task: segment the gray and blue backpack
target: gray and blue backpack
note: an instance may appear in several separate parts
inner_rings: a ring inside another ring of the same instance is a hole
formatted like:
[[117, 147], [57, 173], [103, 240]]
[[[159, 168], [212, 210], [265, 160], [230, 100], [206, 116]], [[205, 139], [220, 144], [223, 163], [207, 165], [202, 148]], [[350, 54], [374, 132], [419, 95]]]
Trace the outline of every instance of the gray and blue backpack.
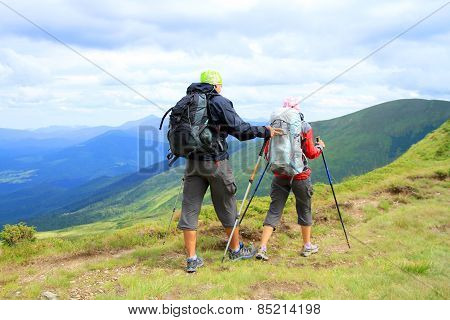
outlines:
[[275, 136], [271, 139], [268, 152], [271, 171], [275, 173], [289, 176], [293, 176], [302, 172], [307, 164], [307, 160], [302, 150], [302, 132], [307, 123], [303, 121], [301, 114], [297, 110], [290, 108], [281, 108], [272, 113], [270, 120], [272, 128], [280, 128], [284, 131], [284, 135]]

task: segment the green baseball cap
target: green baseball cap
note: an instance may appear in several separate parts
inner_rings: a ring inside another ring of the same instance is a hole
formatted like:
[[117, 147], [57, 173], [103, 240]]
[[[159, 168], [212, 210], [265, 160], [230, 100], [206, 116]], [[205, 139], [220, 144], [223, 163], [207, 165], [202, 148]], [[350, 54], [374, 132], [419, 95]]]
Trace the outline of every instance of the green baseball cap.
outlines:
[[201, 73], [200, 80], [201, 83], [207, 83], [213, 85], [222, 85], [222, 78], [219, 72], [214, 70], [206, 70]]

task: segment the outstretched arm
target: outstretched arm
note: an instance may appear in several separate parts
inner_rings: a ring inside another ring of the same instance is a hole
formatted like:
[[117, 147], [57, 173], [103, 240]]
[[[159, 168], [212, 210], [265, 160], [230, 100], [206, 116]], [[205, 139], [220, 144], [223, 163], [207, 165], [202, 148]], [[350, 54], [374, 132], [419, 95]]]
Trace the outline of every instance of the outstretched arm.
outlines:
[[271, 136], [270, 129], [264, 126], [253, 126], [241, 119], [241, 117], [237, 114], [232, 105], [232, 103], [227, 101], [227, 103], [222, 103], [218, 106], [215, 102], [211, 104], [215, 107], [219, 107], [217, 109], [221, 124], [226, 128], [227, 133], [242, 141], [253, 139], [257, 137], [260, 138], [266, 138]]

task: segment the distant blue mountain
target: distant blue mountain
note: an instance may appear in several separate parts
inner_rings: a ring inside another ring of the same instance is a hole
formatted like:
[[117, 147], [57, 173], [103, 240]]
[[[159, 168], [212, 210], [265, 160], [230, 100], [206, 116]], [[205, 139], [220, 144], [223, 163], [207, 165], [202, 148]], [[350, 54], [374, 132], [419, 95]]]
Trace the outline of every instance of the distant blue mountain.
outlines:
[[[61, 206], [61, 198], [66, 205], [72, 202], [66, 195], [74, 195], [70, 192], [92, 182], [97, 189], [99, 180], [103, 184], [112, 183], [114, 177], [137, 172], [140, 166], [151, 166], [163, 159], [168, 148], [167, 144], [163, 142], [164, 132], [157, 130], [160, 119], [154, 116], [150, 116], [139, 120], [125, 123], [118, 127], [53, 127], [31, 130], [0, 129], [0, 222], [5, 215], [17, 217], [28, 217], [45, 212], [50, 212], [55, 208]], [[139, 164], [139, 146], [147, 146], [147, 151]], [[75, 197], [72, 201], [80, 201], [79, 197]]]

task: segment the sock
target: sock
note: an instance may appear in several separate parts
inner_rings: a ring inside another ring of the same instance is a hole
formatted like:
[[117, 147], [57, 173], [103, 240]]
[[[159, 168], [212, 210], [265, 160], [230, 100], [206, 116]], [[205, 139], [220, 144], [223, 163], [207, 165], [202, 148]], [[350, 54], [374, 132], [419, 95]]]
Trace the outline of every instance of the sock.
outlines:
[[197, 260], [197, 255], [195, 254], [194, 256], [187, 258], [190, 260]]
[[305, 245], [305, 248], [310, 249], [311, 247], [311, 242], [307, 242]]
[[229, 248], [229, 251], [233, 253], [238, 253], [240, 251], [241, 247], [240, 245], [239, 247], [235, 249], [231, 248]]
[[266, 245], [262, 246], [259, 248], [263, 251], [267, 251], [267, 249]]
[[244, 246], [243, 242], [239, 242], [239, 247], [236, 249], [234, 249], [230, 248], [229, 250], [234, 253], [236, 253], [240, 251], [240, 249], [244, 247]]

